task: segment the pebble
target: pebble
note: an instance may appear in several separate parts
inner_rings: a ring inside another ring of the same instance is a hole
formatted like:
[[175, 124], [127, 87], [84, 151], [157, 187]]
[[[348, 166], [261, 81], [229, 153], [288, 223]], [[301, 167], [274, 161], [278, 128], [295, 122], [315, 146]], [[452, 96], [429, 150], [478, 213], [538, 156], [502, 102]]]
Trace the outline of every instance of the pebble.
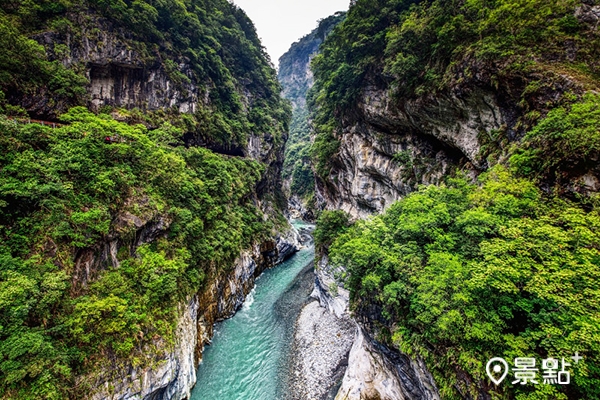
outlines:
[[342, 380], [347, 365], [348, 355], [353, 343], [356, 331], [356, 325], [347, 314], [337, 317], [326, 309], [320, 306], [318, 301], [312, 301], [304, 307], [296, 322], [296, 326], [292, 349], [290, 380], [286, 400], [304, 400], [308, 399], [323, 400], [333, 398], [332, 393]]

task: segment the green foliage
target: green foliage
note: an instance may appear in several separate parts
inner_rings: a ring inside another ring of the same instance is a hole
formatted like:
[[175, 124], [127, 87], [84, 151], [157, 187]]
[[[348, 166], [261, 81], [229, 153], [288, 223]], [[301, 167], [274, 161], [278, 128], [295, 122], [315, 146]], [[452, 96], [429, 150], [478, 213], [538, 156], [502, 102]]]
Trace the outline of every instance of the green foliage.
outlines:
[[[325, 145], [332, 143], [341, 127], [349, 125], [362, 116], [356, 105], [367, 85], [389, 93], [398, 100], [430, 95], [438, 91], [459, 88], [469, 90], [468, 85], [498, 87], [499, 82], [507, 82], [511, 87], [507, 90], [516, 102], [520, 101], [525, 113], [531, 111], [528, 101], [534, 94], [556, 90], [554, 76], [565, 74], [591, 88], [597, 88], [599, 69], [597, 51], [600, 41], [598, 34], [574, 17], [575, 10], [582, 2], [577, 0], [450, 0], [413, 1], [409, 0], [358, 0], [351, 6], [346, 19], [336, 27], [321, 46], [321, 54], [314, 58], [312, 65], [315, 78], [315, 85], [311, 95], [311, 105], [318, 146], [315, 150], [319, 176], [327, 177], [328, 160], [334, 147]], [[530, 82], [533, 74], [541, 78], [536, 86], [518, 87], [515, 82]], [[571, 43], [578, 49], [577, 56], [569, 58], [565, 49], [565, 43]]]
[[328, 290], [330, 294], [334, 297], [337, 297], [339, 293], [338, 285], [334, 282], [331, 282], [328, 287]]
[[44, 47], [20, 32], [16, 23], [0, 12], [0, 46], [3, 50], [0, 54], [0, 88], [6, 91], [13, 91], [17, 90], [29, 92], [40, 86], [46, 86], [55, 101], [62, 99], [76, 100], [86, 93], [84, 87], [87, 82], [85, 78], [66, 68], [60, 63], [56, 61], [52, 62], [47, 60]]
[[290, 184], [291, 194], [295, 194], [304, 199], [310, 198], [314, 193], [314, 177], [311, 166], [310, 143], [310, 129], [308, 125], [308, 112], [303, 108], [298, 108], [294, 110], [290, 130], [289, 139], [286, 144], [282, 174], [282, 178], [290, 180]]
[[[170, 317], [177, 312], [176, 307], [177, 301], [189, 292], [185, 286], [186, 272], [190, 255], [187, 249], [180, 249], [169, 257], [164, 250], [154, 250], [148, 245], [138, 248], [137, 258], [125, 258], [120, 266], [106, 271], [99, 280], [92, 284], [88, 293], [72, 300], [70, 306], [71, 312], [65, 316], [64, 324], [68, 327], [72, 342], [77, 344], [77, 348], [87, 356], [95, 354], [93, 349], [112, 349], [118, 356], [128, 357], [144, 335], [157, 335], [169, 339], [172, 333]], [[168, 242], [158, 244], [166, 247]]]
[[[573, 367], [574, 383], [568, 387], [539, 387], [503, 386], [489, 391], [492, 398], [544, 399], [599, 398], [600, 294], [597, 283], [600, 276], [600, 218], [597, 211], [557, 198], [546, 198], [533, 183], [573, 185], [573, 178], [598, 169], [599, 97], [592, 93], [581, 98], [567, 91], [560, 100], [547, 95], [563, 91], [553, 78], [567, 75], [586, 89], [597, 90], [599, 36], [574, 12], [583, 2], [575, 0], [488, 0], [447, 1], [359, 0], [353, 3], [345, 20], [333, 30], [312, 63], [316, 82], [310, 99], [316, 135], [313, 148], [317, 175], [326, 179], [334, 163], [342, 130], [365, 118], [358, 101], [365, 101], [365, 90], [375, 89], [390, 94], [389, 107], [402, 107], [407, 99], [429, 100], [439, 92], [459, 94], [480, 87], [495, 87], [504, 101], [518, 103], [523, 115], [514, 126], [523, 133], [530, 124], [538, 123], [523, 139], [523, 147], [511, 149], [513, 171], [532, 180], [519, 179], [499, 166], [486, 173], [478, 187], [459, 177], [440, 187], [425, 187], [390, 207], [384, 214], [356, 224], [343, 233], [331, 235], [330, 258], [335, 267], [345, 267], [353, 306], [358, 313], [381, 309], [381, 319], [370, 318], [376, 323], [387, 320], [381, 331], [391, 330], [394, 344], [410, 355], [423, 357], [440, 387], [442, 398], [480, 397], [478, 390], [489, 390], [484, 364], [495, 355], [510, 359], [520, 356], [570, 357], [576, 350], [585, 355], [585, 363]], [[416, 177], [423, 166], [401, 151], [392, 158]], [[507, 144], [501, 136], [504, 129], [489, 134], [489, 147]], [[565, 50], [565, 43], [573, 44], [579, 51], [574, 56]], [[563, 106], [551, 110], [560, 101]]]
[[307, 203], [314, 195], [314, 175], [312, 169], [312, 160], [309, 115], [306, 105], [307, 96], [312, 80], [306, 72], [310, 67], [310, 60], [318, 51], [320, 45], [333, 28], [345, 18], [345, 12], [339, 12], [320, 21], [316, 29], [292, 45], [287, 53], [280, 58], [280, 62], [278, 76], [284, 89], [282, 95], [291, 101], [294, 106], [288, 142], [286, 143], [285, 160], [282, 175], [284, 179], [290, 180], [291, 194], [297, 195]]
[[406, 8], [403, 1], [396, 0], [392, 1], [379, 0], [375, 1], [363, 1], [359, 0], [351, 6], [344, 21], [335, 27], [320, 48], [320, 54], [314, 57], [311, 65], [314, 73], [315, 84], [309, 95], [309, 105], [313, 113], [313, 123], [316, 134], [315, 143], [312, 149], [316, 173], [323, 178], [329, 176], [330, 162], [338, 147], [338, 143], [333, 130], [348, 118], [352, 118], [355, 101], [361, 90], [363, 79], [373, 64], [381, 64], [380, 58], [385, 49], [386, 30], [397, 18], [397, 8]]
[[566, 107], [559, 107], [554, 109], [527, 134], [521, 146], [515, 150], [511, 158], [511, 163], [519, 173], [538, 179], [542, 179], [560, 185], [569, 184], [569, 178], [590, 170], [597, 165], [600, 154], [600, 95], [589, 93], [581, 101]]
[[[108, 30], [133, 50], [148, 67], [161, 64], [173, 83], [184, 93], [191, 83], [206, 90], [209, 102], [201, 101], [195, 104], [197, 112], [190, 118], [174, 113], [165, 112], [156, 127], [165, 121], [170, 121], [202, 140], [221, 144], [243, 144], [251, 134], [260, 134], [280, 142], [288, 128], [290, 108], [279, 96], [281, 90], [275, 72], [250, 20], [242, 10], [227, 0], [172, 0], [168, 1], [146, 0], [65, 0], [58, 2], [43, 0], [31, 0], [23, 2], [0, 2], [0, 45], [5, 49], [0, 56], [0, 90], [15, 92], [24, 97], [33, 92], [42, 96], [49, 90], [48, 101], [59, 111], [66, 111], [65, 106], [86, 105], [84, 68], [76, 65], [65, 68], [61, 62], [70, 58], [68, 49], [53, 43], [48, 50], [29, 37], [43, 31], [53, 32], [54, 41], [71, 42], [74, 49], [85, 34], [92, 43], [98, 30]], [[56, 57], [56, 61], [48, 62], [46, 52]], [[179, 65], [190, 66], [183, 71]], [[251, 100], [243, 104], [246, 96]]]
[[[114, 120], [106, 114], [95, 115], [82, 108], [75, 108], [60, 118], [68, 124], [55, 129], [35, 124], [22, 125], [4, 118], [0, 119], [0, 237], [0, 398], [45, 399], [77, 398], [82, 394], [72, 390], [74, 376], [84, 373], [107, 356], [131, 356], [156, 336], [171, 342], [178, 303], [202, 288], [205, 276], [230, 265], [242, 248], [267, 235], [271, 228], [252, 201], [254, 188], [263, 177], [265, 167], [256, 161], [222, 156], [202, 148], [171, 147], [182, 133], [170, 124], [149, 132], [143, 125], [128, 125]], [[119, 237], [116, 265], [111, 258], [82, 276], [76, 273], [73, 256], [87, 252], [98, 253], [102, 245]], [[140, 247], [132, 254], [143, 229], [158, 229], [158, 239]], [[111, 144], [104, 143], [107, 136], [114, 138]]]
[[470, 185], [462, 178], [450, 180], [446, 186], [428, 186], [392, 205], [383, 215], [359, 222], [337, 238], [330, 248], [330, 259], [335, 266], [346, 266], [353, 307], [357, 310], [379, 304], [392, 329], [394, 344], [410, 355], [423, 357], [435, 378], [443, 398], [460, 399], [467, 393], [475, 397], [479, 388], [486, 387], [485, 364], [490, 358], [499, 356], [509, 360], [522, 356], [568, 358], [576, 351], [585, 356], [584, 362], [571, 367], [574, 376], [569, 387], [506, 385], [494, 390], [496, 398], [543, 399], [572, 398], [599, 398], [600, 376], [597, 366], [600, 361], [600, 292], [597, 284], [600, 278], [600, 216], [596, 211], [586, 212], [576, 204], [557, 199], [546, 199], [531, 182], [514, 177], [502, 167], [495, 167], [481, 178], [480, 186]]
[[[77, 106], [60, 117], [67, 125], [54, 129], [35, 124], [21, 125], [0, 116], [0, 330], [0, 398], [39, 399], [82, 398], [85, 384], [75, 389], [74, 378], [92, 372], [97, 364], [118, 358], [154, 357], [141, 354], [157, 336], [171, 343], [178, 304], [200, 290], [207, 276], [229, 266], [241, 249], [266, 236], [273, 225], [254, 204], [254, 189], [265, 176], [265, 166], [253, 160], [223, 157], [203, 148], [181, 146], [184, 132], [199, 142], [242, 147], [252, 133], [280, 146], [288, 127], [290, 108], [279, 96], [280, 88], [273, 69], [250, 20], [241, 9], [226, 0], [157, 1], [153, 0], [31, 0], [0, 2], [0, 113], [23, 116], [23, 109], [9, 102], [42, 104], [58, 114], [74, 105], [87, 105], [85, 65], [71, 64], [71, 53], [84, 40], [97, 41], [104, 29], [117, 37], [146, 66], [161, 66], [182, 94], [193, 83], [209, 96], [195, 105], [195, 114], [181, 114], [175, 109], [153, 110], [104, 108], [99, 116]], [[94, 264], [82, 275], [74, 259], [98, 253], [117, 237], [117, 259], [94, 257]], [[129, 121], [130, 125], [112, 120], [112, 111]], [[148, 239], [140, 235], [145, 231], [155, 230]]]
[[406, 165], [410, 165], [412, 162], [412, 155], [410, 151], [408, 150], [403, 150], [405, 151], [400, 151], [393, 155], [392, 160], [400, 164]]
[[315, 138], [315, 140], [311, 148], [311, 153], [316, 174], [321, 178], [325, 178], [329, 176], [331, 171], [332, 166], [331, 161], [338, 151], [340, 146], [340, 142], [333, 134], [333, 129], [328, 129], [325, 131], [323, 126], [321, 126], [321, 131]]
[[314, 175], [311, 168], [307, 158], [305, 158], [302, 163], [296, 163], [293, 170], [291, 178], [292, 178], [291, 186], [290, 188], [292, 193], [298, 195], [302, 198], [308, 198], [314, 194]]
[[321, 252], [326, 251], [333, 241], [341, 234], [345, 232], [350, 225], [349, 215], [345, 212], [341, 210], [337, 210], [331, 211], [325, 210], [320, 215], [317, 221], [316, 228], [313, 234], [317, 250]]

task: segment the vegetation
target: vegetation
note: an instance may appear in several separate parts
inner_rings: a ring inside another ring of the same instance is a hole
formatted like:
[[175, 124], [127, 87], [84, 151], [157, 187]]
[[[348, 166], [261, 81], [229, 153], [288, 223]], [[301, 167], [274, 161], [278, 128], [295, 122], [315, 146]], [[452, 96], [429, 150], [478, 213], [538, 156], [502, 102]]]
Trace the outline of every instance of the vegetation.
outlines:
[[[359, 117], [356, 108], [358, 97], [367, 83], [389, 91], [396, 97], [404, 99], [430, 95], [451, 88], [461, 87], [467, 91], [474, 85], [487, 86], [498, 90], [502, 81], [513, 84], [508, 92], [526, 113], [544, 111], [532, 104], [534, 95], [554, 86], [556, 74], [569, 74], [585, 85], [596, 88], [600, 65], [597, 57], [600, 39], [597, 32], [578, 20], [574, 15], [576, 7], [582, 4], [579, 0], [431, 0], [425, 1], [403, 0], [357, 0], [350, 9], [346, 18], [332, 33], [322, 45], [320, 54], [314, 58], [312, 66], [315, 77], [315, 87], [311, 96], [315, 128], [317, 135], [313, 151], [318, 174], [326, 178], [330, 167], [330, 161], [337, 150], [335, 130]], [[578, 50], [571, 58], [565, 49], [568, 44]], [[520, 88], [520, 82], [526, 82], [526, 86]]]
[[286, 54], [281, 57], [278, 75], [283, 87], [283, 96], [291, 101], [294, 107], [291, 121], [289, 139], [286, 145], [285, 160], [282, 174], [284, 179], [290, 180], [290, 193], [297, 195], [309, 203], [314, 196], [314, 175], [312, 169], [311, 143], [309, 121], [309, 113], [306, 106], [306, 100], [308, 92], [313, 83], [307, 71], [310, 67], [310, 59], [317, 54], [319, 47], [325, 38], [345, 17], [345, 12], [339, 12], [320, 21], [316, 29], [292, 45]]
[[84, 85], [88, 82], [85, 78], [77, 74], [72, 70], [65, 68], [60, 62], [47, 60], [44, 47], [20, 32], [17, 23], [8, 16], [0, 12], [0, 45], [3, 50], [0, 54], [0, 93], [18, 90], [28, 93], [33, 92], [39, 86], [46, 86], [54, 102], [67, 101], [79, 102], [85, 93]]
[[[73, 51], [85, 36], [92, 44], [102, 41], [101, 31], [107, 31], [123, 41], [145, 65], [160, 65], [182, 92], [186, 90], [185, 84], [192, 82], [207, 92], [209, 103], [202, 101], [196, 104], [197, 111], [193, 116], [182, 115], [175, 111], [157, 114], [156, 126], [165, 121], [207, 140], [223, 144], [243, 144], [251, 133], [260, 133], [281, 141], [283, 133], [288, 130], [289, 106], [278, 96], [281, 90], [272, 67], [250, 20], [241, 9], [226, 0], [163, 1], [159, 0], [65, 0], [58, 1], [33, 0], [24, 2], [1, 2], [0, 7], [0, 44], [5, 50], [0, 57], [0, 91], [13, 93], [12, 100], [33, 95], [47, 98], [53, 111], [60, 112], [74, 105], [88, 105], [85, 93], [85, 66], [74, 64], [65, 69], [62, 62], [68, 63]], [[30, 37], [41, 32], [51, 32], [54, 42], [45, 49]], [[180, 64], [189, 66], [190, 71], [180, 71]], [[244, 98], [249, 94], [251, 101], [245, 104]], [[72, 49], [61, 43], [71, 43]]]
[[290, 180], [290, 188], [291, 194], [295, 194], [304, 199], [310, 198], [314, 193], [314, 177], [311, 166], [310, 147], [310, 129], [308, 125], [308, 111], [304, 108], [294, 110], [290, 127], [289, 139], [286, 144], [284, 163], [282, 174], [282, 178]]
[[558, 188], [568, 185], [572, 177], [576, 177], [595, 168], [600, 157], [600, 95], [589, 93], [579, 102], [566, 106], [555, 108], [526, 135], [522, 145], [515, 149], [515, 153], [511, 158], [511, 163], [519, 173], [533, 178], [539, 181], [548, 182]]
[[[316, 136], [312, 150], [316, 174], [326, 179], [339, 148], [338, 132], [362, 118], [358, 104], [367, 84], [389, 94], [399, 107], [408, 99], [426, 100], [440, 93], [464, 94], [479, 86], [494, 91], [518, 112], [512, 126], [481, 134], [502, 148], [489, 162], [496, 165], [474, 182], [458, 173], [441, 186], [425, 186], [391, 206], [385, 213], [348, 226], [341, 215], [324, 214], [315, 231], [334, 268], [345, 270], [344, 284], [350, 289], [352, 308], [374, 322], [379, 339], [414, 357], [422, 356], [444, 399], [480, 398], [483, 391], [495, 399], [600, 399], [600, 290], [600, 217], [595, 196], [565, 199], [565, 193], [586, 192], [578, 188], [584, 175], [597, 177], [600, 142], [600, 98], [597, 94], [599, 35], [574, 13], [583, 2], [575, 0], [428, 0], [356, 0], [345, 19], [322, 44], [320, 53], [313, 61], [315, 84], [310, 101]], [[486, 362], [492, 358], [533, 357], [537, 359], [571, 357], [577, 350], [585, 360], [571, 366], [571, 385], [490, 385], [485, 372]], [[415, 160], [407, 150], [394, 154], [393, 161], [418, 170], [422, 160]], [[559, 78], [566, 76], [576, 84], [560, 88]], [[509, 141], [505, 136], [508, 129], [513, 133]]]
[[[270, 232], [270, 227], [252, 201], [254, 189], [266, 168], [255, 161], [217, 155], [206, 149], [178, 146], [182, 132], [168, 124], [150, 132], [142, 125], [131, 126], [114, 120], [108, 115], [95, 115], [80, 107], [73, 109], [60, 118], [68, 125], [53, 129], [36, 124], [23, 125], [0, 117], [0, 254], [0, 398], [37, 399], [79, 398], [89, 387], [74, 388], [74, 378], [115, 356], [141, 360], [146, 345], [156, 336], [172, 341], [177, 303], [200, 289], [211, 270], [228, 267], [241, 250]], [[117, 239], [117, 260], [100, 261], [85, 277], [74, 263], [77, 255], [90, 251], [98, 257], [103, 245]], [[139, 229], [149, 229], [157, 229], [157, 239], [136, 249]]]
[[320, 252], [326, 251], [336, 238], [343, 233], [345, 233], [350, 224], [350, 219], [348, 214], [341, 210], [332, 210], [334, 211], [324, 210], [320, 215], [317, 221], [317, 226], [313, 234], [316, 248]]
[[[106, 370], [106, 363], [124, 358], [135, 364], [156, 362], [153, 347], [158, 339], [171, 345], [178, 304], [200, 290], [208, 278], [229, 266], [242, 249], [270, 234], [278, 215], [268, 221], [256, 205], [257, 184], [266, 178], [266, 166], [254, 160], [216, 155], [207, 149], [183, 146], [182, 137], [192, 135], [204, 142], [245, 147], [250, 134], [259, 135], [281, 148], [288, 127], [290, 107], [279, 95], [281, 88], [251, 21], [242, 10], [227, 0], [30, 0], [0, 2], [0, 199], [0, 399], [52, 399], [81, 398], [89, 393], [89, 383], [75, 379], [97, 370]], [[150, 69], [159, 67], [183, 94], [192, 84], [207, 95], [195, 105], [195, 114], [180, 114], [177, 107], [154, 110], [103, 107], [96, 116], [83, 107], [89, 105], [85, 42], [102, 49], [106, 35], [132, 53], [135, 62]], [[20, 124], [5, 115], [61, 120], [62, 124], [56, 130], [37, 124]], [[116, 254], [105, 249], [117, 245]], [[89, 261], [88, 269], [76, 263]], [[129, 123], [116, 122], [110, 114]]]
[[[498, 166], [482, 176], [478, 185], [469, 184], [465, 178], [450, 179], [446, 185], [425, 187], [393, 205], [382, 215], [358, 222], [334, 241], [330, 248], [330, 259], [334, 265], [344, 265], [348, 272], [347, 285], [350, 289], [354, 308], [358, 310], [377, 304], [382, 308], [391, 342], [409, 355], [423, 357], [434, 376], [444, 399], [458, 399], [473, 395], [486, 386], [494, 398], [540, 399], [595, 398], [600, 397], [600, 318], [600, 216], [596, 211], [586, 212], [577, 204], [557, 198], [546, 198], [531, 182], [515, 177], [503, 167]], [[585, 357], [582, 363], [573, 364], [571, 385], [504, 385], [492, 390], [486, 383], [485, 363], [494, 356], [510, 360], [516, 357], [571, 357], [576, 350]]]

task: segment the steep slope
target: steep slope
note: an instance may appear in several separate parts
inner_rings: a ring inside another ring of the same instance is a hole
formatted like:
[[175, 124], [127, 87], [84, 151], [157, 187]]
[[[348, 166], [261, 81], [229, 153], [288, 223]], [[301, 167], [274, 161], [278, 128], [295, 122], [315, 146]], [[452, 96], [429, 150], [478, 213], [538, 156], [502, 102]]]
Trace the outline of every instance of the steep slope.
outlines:
[[243, 12], [225, 0], [161, 1], [43, 1], [5, 2], [0, 5], [0, 124], [0, 265], [0, 399], [126, 398], [183, 399], [189, 396], [204, 344], [210, 341], [213, 323], [236, 312], [260, 272], [295, 251], [296, 236], [282, 216], [284, 205], [280, 177], [290, 109], [279, 95], [280, 88], [252, 24]]
[[[314, 238], [332, 262], [323, 266], [350, 291], [350, 303], [368, 337], [384, 343], [400, 358], [410, 355], [414, 370], [429, 369], [443, 398], [516, 398], [561, 399], [598, 398], [599, 315], [597, 282], [600, 278], [597, 198], [600, 120], [598, 92], [598, 4], [592, 1], [357, 1], [352, 5], [344, 22], [326, 39], [312, 64], [315, 80], [312, 102], [316, 136], [314, 146], [317, 202], [326, 211], [320, 216]], [[571, 385], [494, 385], [484, 373], [487, 360], [503, 356], [511, 365], [516, 357], [535, 357], [539, 367], [547, 357], [569, 360], [577, 350], [586, 360], [570, 366]], [[366, 386], [347, 373], [346, 393], [338, 393], [338, 398], [361, 398]], [[410, 395], [411, 382], [402, 384], [405, 398], [421, 398]], [[350, 221], [381, 213], [351, 226]]]
[[[506, 156], [512, 143], [520, 142], [527, 131], [551, 109], [580, 99], [583, 93], [596, 88], [598, 39], [595, 29], [597, 6], [571, 1], [554, 4], [541, 1], [524, 1], [509, 5], [502, 2], [491, 4], [456, 2], [448, 4], [423, 2], [409, 7], [412, 2], [396, 1], [379, 1], [369, 5], [359, 1], [352, 8], [352, 17], [327, 42], [313, 64], [317, 85], [314, 98], [319, 110], [315, 117], [318, 191], [328, 208], [341, 208], [356, 216], [365, 216], [382, 210], [422, 183], [438, 183], [455, 165], [477, 174]], [[594, 179], [584, 177], [586, 171], [573, 171], [561, 182], [564, 190], [575, 192], [597, 189]]]
[[[184, 130], [186, 144], [207, 147], [224, 154], [253, 157], [279, 168], [282, 160], [276, 158], [277, 149], [286, 138], [288, 109], [279, 96], [280, 89], [273, 70], [249, 19], [239, 8], [225, 1], [191, 2], [187, 5], [180, 2], [67, 1], [51, 2], [40, 1], [25, 4], [9, 3], [2, 6], [3, 47], [9, 49], [1, 61], [0, 89], [9, 104], [23, 107], [30, 117], [45, 120], [52, 120], [72, 106], [83, 105], [94, 111], [111, 112], [117, 119], [154, 128], [166, 121]], [[258, 147], [258, 141], [272, 145]], [[273, 181], [278, 176], [275, 172], [269, 175]], [[264, 186], [274, 189], [275, 181]]]
[[310, 62], [317, 53], [322, 42], [332, 29], [344, 19], [346, 12], [339, 12], [320, 21], [317, 27], [312, 32], [293, 44], [288, 51], [279, 60], [278, 78], [283, 88], [282, 96], [291, 101], [293, 108], [289, 139], [286, 146], [285, 159], [282, 173], [285, 191], [290, 201], [290, 208], [303, 218], [309, 220], [314, 218], [312, 208], [314, 208], [314, 176], [310, 164], [310, 140], [309, 117], [306, 101], [308, 92], [313, 84], [313, 77], [310, 68]]

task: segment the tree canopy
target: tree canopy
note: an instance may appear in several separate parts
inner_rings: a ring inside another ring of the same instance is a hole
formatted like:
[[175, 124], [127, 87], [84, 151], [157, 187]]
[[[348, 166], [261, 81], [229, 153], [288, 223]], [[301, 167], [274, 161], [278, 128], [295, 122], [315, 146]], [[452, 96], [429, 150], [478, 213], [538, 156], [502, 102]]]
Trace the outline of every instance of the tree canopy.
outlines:
[[[355, 311], [379, 307], [383, 319], [382, 338], [411, 356], [421, 356], [433, 374], [443, 398], [456, 399], [477, 395], [480, 390], [490, 391], [494, 398], [539, 399], [596, 398], [600, 396], [600, 318], [600, 217], [596, 210], [589, 212], [576, 203], [556, 198], [547, 198], [532, 182], [516, 177], [503, 167], [498, 166], [482, 176], [477, 186], [462, 178], [449, 179], [446, 185], [424, 187], [393, 205], [382, 215], [358, 222], [350, 229], [342, 232], [330, 247], [330, 262], [347, 268], [347, 282]], [[535, 357], [540, 361], [547, 357], [570, 359], [576, 351], [583, 355], [584, 361], [573, 365], [571, 385], [503, 385], [496, 388], [489, 385], [485, 372], [486, 362], [496, 356], [512, 361], [515, 357]]]
[[[241, 251], [256, 240], [269, 235], [273, 223], [266, 221], [252, 200], [256, 185], [265, 171], [265, 166], [253, 160], [217, 155], [203, 148], [176, 146], [182, 132], [168, 124], [150, 132], [142, 125], [133, 126], [113, 120], [109, 115], [95, 115], [83, 108], [75, 108], [61, 118], [68, 124], [55, 129], [37, 124], [24, 125], [0, 116], [0, 265], [0, 398], [39, 399], [79, 398], [88, 388], [81, 386], [74, 390], [74, 379], [115, 356], [141, 360], [143, 347], [155, 336], [172, 342], [178, 303], [201, 289], [207, 275], [220, 268], [228, 268]], [[100, 257], [101, 245], [118, 237], [116, 261], [109, 258], [87, 277], [78, 276], [74, 256], [89, 249]], [[160, 222], [164, 225], [156, 239], [136, 249], [136, 231]]]

